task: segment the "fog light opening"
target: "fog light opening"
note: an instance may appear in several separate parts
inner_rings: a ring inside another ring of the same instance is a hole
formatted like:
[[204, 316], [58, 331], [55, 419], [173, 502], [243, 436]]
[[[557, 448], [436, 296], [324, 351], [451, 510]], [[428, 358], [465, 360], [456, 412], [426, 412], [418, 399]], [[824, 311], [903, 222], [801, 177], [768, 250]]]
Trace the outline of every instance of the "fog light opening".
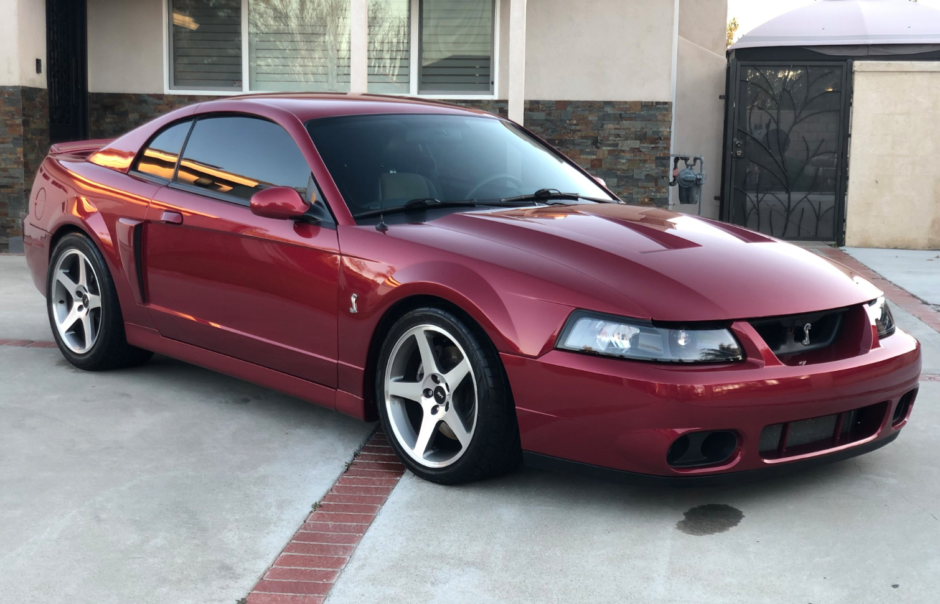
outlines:
[[688, 468], [720, 465], [728, 461], [737, 448], [737, 435], [731, 431], [703, 431], [684, 434], [674, 441], [667, 452], [667, 463], [674, 468]]
[[892, 419], [892, 426], [896, 427], [905, 422], [909, 415], [911, 407], [918, 391], [915, 389], [903, 395], [896, 406], [894, 412]]
[[733, 433], [724, 431], [713, 432], [704, 439], [701, 446], [702, 454], [707, 458], [719, 463], [729, 458], [737, 446], [737, 438]]
[[670, 466], [674, 465], [687, 455], [690, 445], [690, 440], [687, 435], [683, 435], [674, 442], [670, 447], [667, 453], [667, 462]]

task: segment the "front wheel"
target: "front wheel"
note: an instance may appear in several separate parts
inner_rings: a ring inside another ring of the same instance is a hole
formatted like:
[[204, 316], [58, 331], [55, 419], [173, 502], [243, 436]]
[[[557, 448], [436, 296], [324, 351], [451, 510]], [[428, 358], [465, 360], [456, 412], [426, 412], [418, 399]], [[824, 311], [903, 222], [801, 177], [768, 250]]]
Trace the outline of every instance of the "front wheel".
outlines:
[[382, 348], [377, 366], [376, 395], [382, 426], [398, 456], [411, 471], [424, 479], [441, 484], [459, 484], [504, 473], [518, 465], [521, 457], [518, 428], [510, 390], [497, 352], [485, 335], [449, 312], [434, 308], [424, 308], [407, 313], [391, 329]]

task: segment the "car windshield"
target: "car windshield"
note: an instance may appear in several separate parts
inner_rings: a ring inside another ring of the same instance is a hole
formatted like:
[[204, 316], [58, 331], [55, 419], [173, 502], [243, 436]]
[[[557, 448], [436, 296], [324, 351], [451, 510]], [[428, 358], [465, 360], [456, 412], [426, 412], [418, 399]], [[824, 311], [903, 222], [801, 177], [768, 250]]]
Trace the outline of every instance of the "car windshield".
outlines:
[[575, 194], [561, 198], [578, 200], [578, 196], [614, 201], [597, 183], [511, 123], [483, 116], [393, 114], [314, 119], [306, 124], [311, 137], [354, 217], [382, 210], [394, 210], [412, 202], [408, 207], [427, 207], [431, 205], [474, 201], [481, 205], [511, 203], [507, 198], [537, 194], [539, 199], [552, 199], [552, 193]]

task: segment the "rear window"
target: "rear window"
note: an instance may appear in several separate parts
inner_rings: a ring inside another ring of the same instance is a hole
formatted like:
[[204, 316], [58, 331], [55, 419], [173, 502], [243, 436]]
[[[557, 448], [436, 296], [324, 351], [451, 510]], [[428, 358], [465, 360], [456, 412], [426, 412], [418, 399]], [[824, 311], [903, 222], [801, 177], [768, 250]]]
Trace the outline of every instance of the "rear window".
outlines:
[[179, 154], [193, 120], [187, 120], [168, 127], [154, 138], [139, 157], [135, 171], [151, 176], [168, 181], [172, 180]]
[[177, 176], [177, 182], [208, 191], [248, 201], [256, 191], [276, 186], [291, 187], [306, 198], [307, 187], [311, 177], [310, 168], [290, 135], [278, 125], [261, 119], [242, 117], [213, 117], [198, 119], [186, 145]]

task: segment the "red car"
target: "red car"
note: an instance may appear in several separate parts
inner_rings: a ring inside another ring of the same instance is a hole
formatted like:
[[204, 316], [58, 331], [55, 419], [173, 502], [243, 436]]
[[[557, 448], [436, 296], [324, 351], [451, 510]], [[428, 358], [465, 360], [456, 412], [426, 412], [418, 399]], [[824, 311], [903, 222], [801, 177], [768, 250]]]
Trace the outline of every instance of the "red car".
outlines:
[[115, 140], [54, 145], [38, 172], [24, 226], [27, 258], [37, 287], [45, 294], [54, 336], [64, 357], [80, 369], [101, 370], [139, 364], [156, 352], [236, 376], [383, 426], [394, 450], [415, 474], [438, 483], [459, 483], [508, 471], [520, 462], [653, 481], [708, 481], [850, 457], [892, 442], [909, 418], [919, 382], [920, 352], [917, 340], [896, 328], [882, 292], [858, 275], [805, 250], [734, 226], [652, 208], [625, 205], [602, 184], [530, 132], [495, 115], [442, 104], [372, 96], [282, 94], [226, 98], [176, 110]]

